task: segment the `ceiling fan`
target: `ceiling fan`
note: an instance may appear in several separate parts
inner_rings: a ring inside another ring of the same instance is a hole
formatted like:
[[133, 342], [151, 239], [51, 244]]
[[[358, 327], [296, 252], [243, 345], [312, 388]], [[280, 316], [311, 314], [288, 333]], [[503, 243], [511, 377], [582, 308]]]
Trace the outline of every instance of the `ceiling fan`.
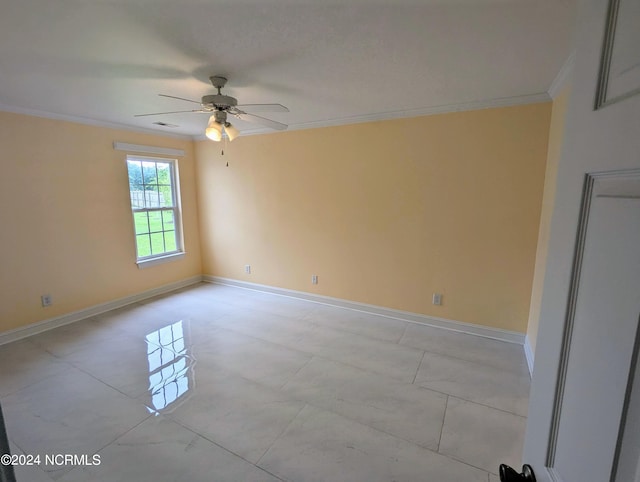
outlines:
[[288, 108], [280, 104], [238, 104], [236, 98], [222, 94], [221, 89], [226, 85], [227, 79], [220, 75], [210, 77], [211, 84], [217, 89], [217, 94], [203, 96], [200, 102], [189, 99], [163, 94], [158, 94], [161, 96], [199, 104], [199, 109], [143, 114], [134, 115], [137, 117], [181, 113], [208, 113], [212, 114], [209, 120], [205, 133], [208, 138], [215, 141], [221, 141], [224, 133], [231, 142], [239, 135], [239, 131], [226, 119], [229, 114], [241, 120], [256, 123], [277, 130], [285, 130], [289, 126], [279, 122], [244, 111], [246, 110], [261, 112], [289, 112]]

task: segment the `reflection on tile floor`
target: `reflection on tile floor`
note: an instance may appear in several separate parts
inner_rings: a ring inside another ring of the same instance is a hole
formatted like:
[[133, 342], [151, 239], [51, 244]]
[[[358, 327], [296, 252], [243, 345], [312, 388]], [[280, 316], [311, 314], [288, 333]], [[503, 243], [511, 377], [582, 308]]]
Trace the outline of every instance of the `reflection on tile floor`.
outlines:
[[[515, 345], [292, 298], [227, 286], [201, 284], [0, 347], [0, 397], [14, 454], [41, 454], [41, 465], [16, 469], [18, 481], [263, 481], [392, 481], [484, 482], [496, 480], [499, 462], [519, 467], [530, 383], [522, 348]], [[45, 454], [99, 455], [100, 465], [46, 464]]]

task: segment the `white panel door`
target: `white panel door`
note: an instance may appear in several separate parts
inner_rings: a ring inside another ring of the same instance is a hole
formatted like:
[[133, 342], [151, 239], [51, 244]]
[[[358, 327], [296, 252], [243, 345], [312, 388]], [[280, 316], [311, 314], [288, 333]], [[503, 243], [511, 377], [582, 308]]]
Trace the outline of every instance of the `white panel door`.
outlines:
[[550, 464], [560, 480], [567, 482], [609, 481], [632, 482], [634, 477], [613, 474], [616, 462], [624, 446], [626, 464], [635, 455], [637, 464], [638, 451], [629, 453], [637, 434], [631, 429], [624, 431], [625, 413], [634, 415], [628, 411], [638, 344], [638, 324], [640, 316], [640, 180], [630, 184], [625, 178], [617, 180], [597, 178], [592, 181], [592, 190], [585, 201], [584, 234], [580, 244], [575, 275], [576, 283], [568, 320], [570, 337], [561, 366], [565, 374], [560, 380], [555, 425], [550, 442], [551, 457]]
[[552, 218], [523, 460], [533, 466], [538, 482], [639, 482], [640, 434], [640, 383], [637, 369], [640, 307], [640, 0], [581, 0], [575, 39], [575, 60], [562, 154], [558, 170], [556, 199]]

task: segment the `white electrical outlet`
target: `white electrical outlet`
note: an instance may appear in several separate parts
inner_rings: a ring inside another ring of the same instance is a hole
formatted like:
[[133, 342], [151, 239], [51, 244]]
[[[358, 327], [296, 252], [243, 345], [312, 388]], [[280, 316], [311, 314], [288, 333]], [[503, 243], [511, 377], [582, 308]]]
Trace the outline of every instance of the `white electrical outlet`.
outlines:
[[318, 284], [318, 276], [316, 275], [312, 275], [312, 284]]
[[433, 293], [432, 301], [433, 305], [441, 305], [442, 303], [442, 294], [437, 293]]
[[47, 307], [52, 305], [52, 299], [51, 295], [47, 294], [41, 296], [41, 301], [42, 307]]
[[251, 274], [251, 266], [249, 265], [245, 265], [245, 273], [247, 274]]

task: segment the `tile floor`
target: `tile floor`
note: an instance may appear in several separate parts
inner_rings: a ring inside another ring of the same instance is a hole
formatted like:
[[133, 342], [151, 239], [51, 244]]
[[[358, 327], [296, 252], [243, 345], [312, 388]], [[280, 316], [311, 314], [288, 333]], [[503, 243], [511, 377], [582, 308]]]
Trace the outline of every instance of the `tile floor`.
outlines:
[[[520, 466], [530, 379], [521, 346], [281, 296], [221, 285], [201, 284], [9, 344], [0, 347], [0, 394], [13, 454], [41, 454], [41, 465], [16, 468], [18, 482], [151, 481], [358, 481], [496, 482], [499, 463]], [[46, 454], [100, 455], [100, 465], [46, 464]]]

